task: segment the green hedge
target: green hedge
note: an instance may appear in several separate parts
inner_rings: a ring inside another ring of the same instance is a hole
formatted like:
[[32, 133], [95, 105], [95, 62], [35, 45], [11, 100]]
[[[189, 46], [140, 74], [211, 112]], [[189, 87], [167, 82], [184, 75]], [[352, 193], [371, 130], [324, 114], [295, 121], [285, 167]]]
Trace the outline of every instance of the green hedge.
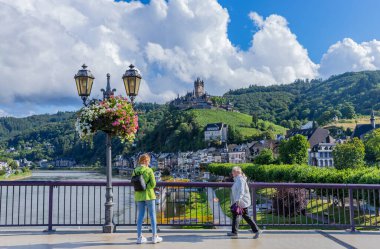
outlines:
[[250, 164], [229, 164], [215, 163], [207, 166], [209, 172], [216, 175], [227, 176], [230, 174], [232, 167], [236, 166], [240, 166], [248, 177], [253, 181], [264, 182], [286, 182], [309, 183], [350, 183], [373, 184], [380, 184], [380, 169], [377, 167], [365, 167], [353, 169], [338, 170], [334, 168], [322, 168], [306, 165], [257, 165], [249, 163]]

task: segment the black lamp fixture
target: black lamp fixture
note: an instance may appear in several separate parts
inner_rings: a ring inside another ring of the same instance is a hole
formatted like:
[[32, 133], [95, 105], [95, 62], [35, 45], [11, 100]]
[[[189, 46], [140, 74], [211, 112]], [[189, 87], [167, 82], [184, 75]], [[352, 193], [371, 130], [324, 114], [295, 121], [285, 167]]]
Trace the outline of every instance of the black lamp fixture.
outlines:
[[91, 93], [92, 88], [95, 77], [92, 75], [91, 71], [86, 68], [88, 67], [84, 64], [83, 63], [82, 67], [74, 77], [76, 84], [77, 90], [79, 95], [83, 101], [83, 103], [87, 103], [86, 102]]
[[126, 71], [122, 78], [123, 80], [126, 92], [126, 93], [129, 97], [130, 98], [132, 103], [137, 95], [138, 95], [139, 90], [142, 77], [141, 76], [139, 72], [132, 63], [129, 67], [128, 71], [127, 69]]

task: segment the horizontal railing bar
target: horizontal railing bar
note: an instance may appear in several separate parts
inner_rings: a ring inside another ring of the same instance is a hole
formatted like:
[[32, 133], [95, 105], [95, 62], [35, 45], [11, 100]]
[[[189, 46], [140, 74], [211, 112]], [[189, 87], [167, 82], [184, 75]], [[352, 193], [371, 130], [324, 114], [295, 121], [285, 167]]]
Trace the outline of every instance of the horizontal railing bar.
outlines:
[[[346, 184], [324, 183], [281, 183], [259, 182], [253, 182], [249, 183], [250, 187], [257, 188], [325, 188], [323, 189], [329, 188], [350, 189], [348, 188], [357, 189], [380, 189], [380, 184]], [[0, 181], [0, 186], [106, 186], [106, 181]], [[231, 187], [233, 183], [231, 182], [158, 182], [156, 186], [179, 187]], [[133, 186], [129, 181], [115, 181], [112, 186]]]

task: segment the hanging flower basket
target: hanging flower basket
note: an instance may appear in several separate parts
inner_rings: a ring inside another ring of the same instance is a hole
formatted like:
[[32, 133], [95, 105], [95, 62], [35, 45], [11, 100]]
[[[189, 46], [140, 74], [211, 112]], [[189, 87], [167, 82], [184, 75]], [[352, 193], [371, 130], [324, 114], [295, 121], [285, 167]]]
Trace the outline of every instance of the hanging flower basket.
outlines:
[[93, 102], [88, 106], [83, 108], [79, 111], [75, 126], [80, 138], [84, 140], [90, 140], [97, 131], [103, 131], [107, 133], [120, 138], [124, 142], [128, 142], [132, 143], [134, 141], [136, 133], [138, 129], [138, 117], [133, 108], [132, 104], [127, 99], [120, 96], [111, 96], [111, 98], [98, 102]]

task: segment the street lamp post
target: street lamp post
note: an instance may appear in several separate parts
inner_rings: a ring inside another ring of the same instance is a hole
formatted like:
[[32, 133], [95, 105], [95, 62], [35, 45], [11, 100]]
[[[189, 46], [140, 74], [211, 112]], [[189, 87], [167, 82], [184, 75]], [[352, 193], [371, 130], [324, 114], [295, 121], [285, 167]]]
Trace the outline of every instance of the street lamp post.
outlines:
[[[113, 199], [112, 176], [112, 147], [111, 143], [112, 139], [112, 135], [106, 131], [106, 182], [106, 189], [105, 216], [105, 222], [103, 226], [103, 233], [112, 233], [114, 229], [113, 221]], [[90, 70], [87, 70], [87, 66], [83, 63], [82, 67], [74, 77], [76, 83], [78, 94], [81, 98], [85, 106], [89, 105], [88, 104], [88, 98], [91, 93], [93, 83], [95, 78], [92, 74]], [[122, 77], [126, 91], [126, 92], [130, 99], [133, 106], [135, 97], [138, 95], [139, 88], [141, 80], [141, 76], [137, 69], [131, 64]], [[103, 93], [103, 100], [109, 99], [112, 95], [113, 96], [116, 89], [111, 89], [110, 82], [110, 75], [108, 72], [107, 77], [107, 82], [106, 89], [100, 89]]]

